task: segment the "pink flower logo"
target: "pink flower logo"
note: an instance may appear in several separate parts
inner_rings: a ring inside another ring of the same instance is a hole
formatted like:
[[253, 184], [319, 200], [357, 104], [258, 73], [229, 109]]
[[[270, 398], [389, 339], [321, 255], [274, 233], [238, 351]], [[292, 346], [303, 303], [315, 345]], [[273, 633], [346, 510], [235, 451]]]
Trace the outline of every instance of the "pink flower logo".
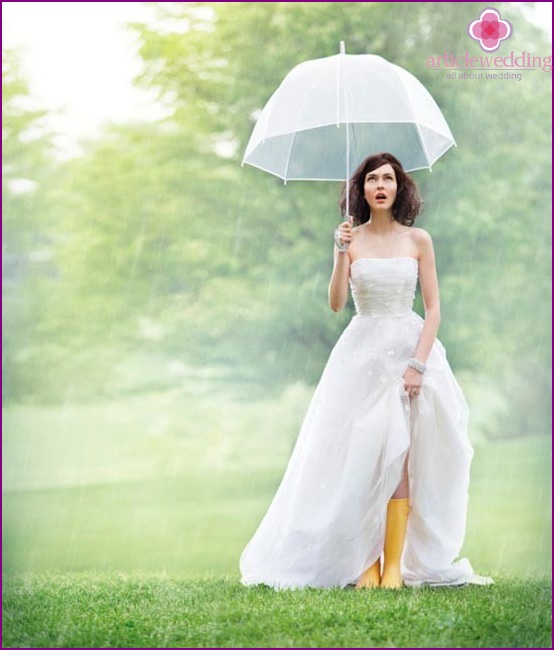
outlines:
[[495, 8], [485, 8], [481, 14], [479, 19], [470, 23], [468, 27], [468, 33], [473, 39], [478, 40], [482, 49], [488, 52], [492, 52], [498, 49], [501, 41], [510, 37], [512, 32], [512, 26], [509, 22], [500, 18], [500, 15]]

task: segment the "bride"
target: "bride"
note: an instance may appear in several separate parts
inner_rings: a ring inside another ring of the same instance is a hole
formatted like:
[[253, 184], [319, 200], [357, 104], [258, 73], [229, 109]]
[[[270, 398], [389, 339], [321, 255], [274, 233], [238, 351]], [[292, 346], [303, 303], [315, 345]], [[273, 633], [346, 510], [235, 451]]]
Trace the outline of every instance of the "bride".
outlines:
[[[269, 508], [240, 558], [241, 581], [243, 585], [266, 584], [277, 589], [311, 587], [400, 588], [404, 586], [432, 585], [489, 584], [492, 580], [476, 575], [467, 559], [457, 559], [464, 540], [470, 466], [473, 450], [467, 437], [468, 405], [447, 361], [445, 348], [436, 337], [441, 318], [438, 283], [432, 239], [424, 229], [412, 227], [422, 204], [415, 184], [392, 154], [382, 153], [366, 158], [349, 182], [351, 215], [335, 231], [334, 265], [329, 287], [329, 304], [334, 312], [346, 305], [349, 286], [357, 311], [334, 347], [313, 396], [280, 485]], [[412, 309], [418, 279], [425, 309], [425, 320]], [[345, 194], [340, 203], [344, 214]]]

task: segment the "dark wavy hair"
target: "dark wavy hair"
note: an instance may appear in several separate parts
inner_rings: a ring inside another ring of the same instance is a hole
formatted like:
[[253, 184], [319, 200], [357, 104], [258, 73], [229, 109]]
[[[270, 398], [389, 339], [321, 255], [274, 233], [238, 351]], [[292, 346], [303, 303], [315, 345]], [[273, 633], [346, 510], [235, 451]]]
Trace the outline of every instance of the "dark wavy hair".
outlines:
[[[394, 220], [404, 225], [412, 226], [421, 208], [423, 202], [414, 181], [403, 169], [399, 160], [390, 153], [383, 152], [369, 156], [359, 166], [349, 181], [350, 191], [350, 199], [349, 210], [353, 218], [354, 225], [360, 225], [370, 220], [370, 211], [369, 206], [364, 196], [364, 187], [366, 175], [385, 164], [390, 164], [394, 170], [397, 184], [397, 195], [392, 208]], [[342, 216], [346, 216], [346, 183], [344, 183], [340, 195], [339, 204]]]

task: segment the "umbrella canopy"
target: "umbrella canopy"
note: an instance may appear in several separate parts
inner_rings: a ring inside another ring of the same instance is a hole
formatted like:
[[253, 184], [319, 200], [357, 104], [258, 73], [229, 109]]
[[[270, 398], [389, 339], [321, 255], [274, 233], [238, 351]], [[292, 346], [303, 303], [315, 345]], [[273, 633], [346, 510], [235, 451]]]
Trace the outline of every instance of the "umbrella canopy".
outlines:
[[341, 42], [341, 54], [301, 63], [288, 74], [262, 110], [248, 143], [243, 162], [280, 177], [284, 180], [347, 180], [354, 169], [370, 154], [385, 151], [397, 156], [406, 171], [428, 168], [456, 142], [438, 106], [426, 88], [409, 72], [377, 55], [346, 55]]

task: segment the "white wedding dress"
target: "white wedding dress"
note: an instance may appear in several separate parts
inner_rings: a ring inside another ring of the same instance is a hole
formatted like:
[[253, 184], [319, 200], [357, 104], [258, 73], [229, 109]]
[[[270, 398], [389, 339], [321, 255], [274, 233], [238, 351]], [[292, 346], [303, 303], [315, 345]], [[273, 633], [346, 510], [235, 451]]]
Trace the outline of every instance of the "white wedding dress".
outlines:
[[399, 483], [407, 450], [411, 507], [402, 562], [402, 574], [405, 585], [456, 585], [472, 582], [485, 585], [492, 581], [475, 575], [468, 559], [457, 559], [464, 539], [472, 447], [467, 438], [468, 406], [449, 365], [443, 344], [436, 338], [428, 359], [419, 397], [409, 399], [404, 390], [403, 375], [419, 341], [424, 320], [412, 309], [418, 275], [418, 260], [410, 257], [392, 258], [362, 258], [352, 263], [350, 285], [357, 311], [333, 349], [314, 394], [281, 483], [266, 514], [239, 559], [242, 585], [265, 584], [275, 588], [342, 587], [353, 584], [380, 555], [383, 550], [387, 504]]

